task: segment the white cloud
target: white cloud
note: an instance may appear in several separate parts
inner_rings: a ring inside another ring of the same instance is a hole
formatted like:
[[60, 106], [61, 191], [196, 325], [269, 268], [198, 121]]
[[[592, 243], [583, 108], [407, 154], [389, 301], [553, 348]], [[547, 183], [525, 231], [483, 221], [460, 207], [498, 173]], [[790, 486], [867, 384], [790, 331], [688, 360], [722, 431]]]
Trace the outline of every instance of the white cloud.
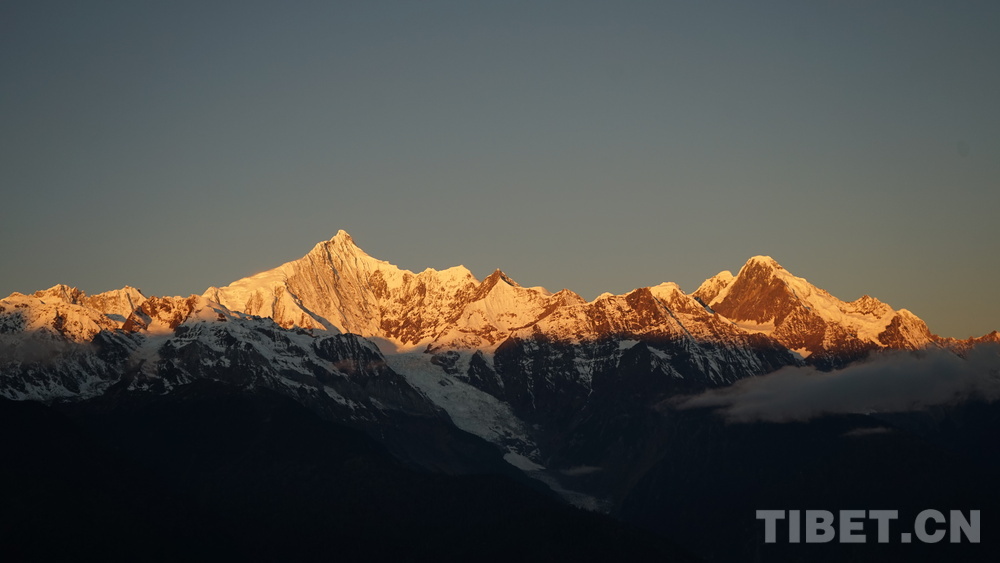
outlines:
[[891, 353], [833, 372], [822, 372], [812, 368], [785, 368], [764, 376], [742, 380], [731, 386], [706, 392], [680, 401], [679, 408], [715, 407], [730, 422], [772, 421], [776, 422], [809, 420], [825, 414], [915, 411], [934, 405], [953, 404], [976, 398], [992, 401], [1000, 398], [1000, 346], [990, 344], [974, 348], [963, 358], [944, 350], [929, 350], [916, 353]]

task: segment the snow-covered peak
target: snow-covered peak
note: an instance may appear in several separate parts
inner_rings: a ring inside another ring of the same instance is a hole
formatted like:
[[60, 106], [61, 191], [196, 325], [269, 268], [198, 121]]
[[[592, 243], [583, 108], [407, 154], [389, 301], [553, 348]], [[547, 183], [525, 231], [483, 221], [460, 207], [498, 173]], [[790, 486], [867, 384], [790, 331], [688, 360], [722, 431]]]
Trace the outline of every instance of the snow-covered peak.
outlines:
[[583, 297], [569, 289], [563, 289], [551, 295], [553, 298], [563, 305], [581, 305], [586, 303], [586, 301]]
[[87, 297], [84, 301], [85, 305], [101, 312], [117, 322], [124, 323], [128, 316], [144, 302], [146, 298], [139, 289], [127, 285], [122, 288], [101, 293]]
[[658, 285], [650, 287], [649, 290], [655, 297], [668, 300], [672, 299], [679, 294], [681, 295], [685, 295], [679, 286], [673, 282], [664, 282]]
[[852, 312], [860, 314], [869, 315], [876, 317], [881, 317], [892, 311], [891, 307], [877, 299], [868, 295], [864, 295], [854, 301], [846, 304], [845, 312]]
[[180, 325], [197, 321], [206, 321], [221, 322], [234, 315], [223, 306], [203, 296], [192, 295], [188, 297], [152, 297], [145, 300], [128, 318], [122, 328], [128, 332], [146, 332], [156, 334], [172, 333]]
[[802, 278], [796, 277], [769, 256], [755, 256], [748, 260], [735, 277], [730, 278], [722, 273], [707, 281], [695, 294], [715, 310], [735, 321], [748, 321], [761, 324], [779, 322], [797, 308], [811, 308], [810, 298], [814, 296], [823, 301], [830, 295]]
[[120, 326], [127, 318], [146, 298], [139, 290], [127, 285], [121, 289], [109, 291], [93, 295], [89, 295], [75, 287], [62, 284], [58, 284], [45, 290], [36, 291], [32, 296], [44, 303], [60, 303], [85, 306], [107, 316], [111, 320]]
[[700, 287], [703, 287], [707, 285], [719, 285], [723, 287], [728, 286], [735, 278], [735, 277], [730, 270], [724, 270], [704, 281]]
[[63, 284], [58, 284], [44, 290], [36, 291], [32, 296], [44, 301], [57, 301], [70, 304], [78, 304], [86, 296], [85, 292], [74, 287]]
[[312, 257], [316, 260], [322, 262], [332, 262], [333, 257], [338, 257], [347, 265], [355, 264], [360, 268], [376, 268], [380, 266], [396, 267], [385, 261], [373, 258], [357, 245], [352, 237], [342, 230], [330, 240], [318, 243], [306, 256], [296, 262]]
[[335, 247], [342, 250], [347, 249], [353, 252], [367, 255], [356, 243], [351, 235], [343, 230], [339, 230], [335, 236], [325, 243], [319, 243]]
[[427, 268], [419, 274], [430, 276], [435, 276], [443, 282], [451, 283], [456, 282], [462, 283], [470, 280], [479, 284], [479, 280], [463, 265], [458, 265], [438, 271], [433, 268]]
[[692, 295], [693, 296], [706, 304], [711, 302], [725, 289], [730, 286], [735, 278], [729, 270], [724, 270], [703, 282]]
[[814, 353], [846, 347], [869, 347], [918, 348], [930, 342], [932, 337], [921, 320], [904, 310], [897, 312], [877, 299], [866, 295], [850, 303], [841, 300], [803, 278], [794, 275], [768, 256], [755, 256], [748, 261], [728, 284], [718, 283], [722, 280], [708, 280], [695, 294], [713, 310], [729, 319], [744, 330], [772, 335], [791, 349], [803, 349]]
[[[59, 298], [51, 298], [47, 292], [41, 292], [45, 298], [16, 293], [0, 301], [0, 333], [30, 333], [53, 336], [59, 336], [75, 342], [87, 342], [93, 340], [96, 334], [104, 330], [113, 330], [121, 325], [100, 312], [81, 304], [69, 302]], [[59, 291], [50, 295], [61, 295]]]
[[989, 342], [1000, 343], [1000, 332], [995, 330], [979, 338], [982, 342]]
[[667, 282], [648, 288], [651, 295], [663, 305], [671, 310], [675, 314], [682, 313], [687, 314], [696, 312], [702, 314], [704, 313], [704, 308], [700, 303], [696, 301], [693, 295], [686, 294], [676, 283], [670, 282]]
[[510, 286], [515, 287], [521, 287], [521, 285], [519, 284], [502, 271], [501, 269], [497, 268], [484, 281], [485, 284], [487, 280], [495, 280], [496, 283], [502, 282]]
[[763, 255], [757, 255], [748, 259], [743, 268], [751, 267], [755, 266], [768, 268], [778, 270], [782, 270], [784, 269], [776, 260], [769, 256]]
[[[657, 331], [672, 333], [682, 329], [691, 334], [714, 334], [724, 329], [700, 327], [703, 323], [725, 322], [739, 330], [781, 337], [786, 334], [836, 325], [846, 337], [877, 343], [896, 313], [874, 298], [865, 297], [848, 304], [789, 272], [769, 256], [754, 256], [747, 261], [736, 276], [725, 270], [705, 281], [691, 296], [684, 293], [676, 284], [666, 283], [617, 296], [606, 292], [588, 303], [567, 289], [553, 294], [540, 287], [523, 287], [498, 268], [481, 282], [464, 266], [415, 273], [367, 255], [344, 230], [334, 237], [315, 246], [305, 257], [220, 288], [210, 288], [203, 296], [233, 311], [273, 318], [279, 325], [344, 332], [385, 339], [402, 349], [419, 346], [492, 349], [508, 336], [542, 332], [555, 338], [588, 339], [614, 332]], [[810, 337], [815, 343], [829, 342], [821, 332]], [[921, 332], [913, 323], [902, 323], [915, 328], [906, 334]], [[718, 312], [721, 321], [708, 321]]]
[[[431, 338], [437, 329], [480, 284], [467, 268], [458, 265], [441, 271], [428, 268], [418, 274], [370, 256], [362, 250], [346, 232], [341, 231], [331, 239], [318, 244], [302, 258], [220, 288], [209, 288], [204, 295], [232, 310], [271, 318], [284, 327], [296, 326], [386, 338], [399, 344], [411, 345]], [[504, 276], [506, 284], [513, 282]]]

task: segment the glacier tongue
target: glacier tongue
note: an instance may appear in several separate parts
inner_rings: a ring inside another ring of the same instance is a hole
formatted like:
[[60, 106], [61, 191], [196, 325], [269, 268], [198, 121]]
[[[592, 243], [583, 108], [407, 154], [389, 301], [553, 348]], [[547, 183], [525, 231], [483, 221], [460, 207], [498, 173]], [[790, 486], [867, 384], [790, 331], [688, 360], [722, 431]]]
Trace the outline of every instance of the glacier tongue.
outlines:
[[425, 448], [441, 435], [487, 451], [505, 471], [515, 466], [580, 506], [604, 508], [602, 498], [573, 492], [572, 487], [612, 494], [599, 486], [601, 467], [627, 466], [645, 455], [644, 441], [657, 433], [648, 424], [653, 412], [670, 397], [726, 385], [788, 366], [838, 367], [881, 349], [909, 350], [937, 346], [966, 355], [974, 345], [1000, 341], [998, 333], [966, 341], [937, 338], [914, 314], [865, 296], [848, 303], [792, 274], [768, 257], [752, 257], [734, 277], [728, 270], [708, 279], [691, 295], [669, 282], [616, 295], [606, 293], [589, 302], [567, 289], [552, 293], [543, 288], [522, 286], [498, 269], [481, 281], [463, 266], [415, 273], [369, 256], [343, 231], [297, 260], [197, 296], [148, 298], [130, 286], [91, 296], [62, 284], [30, 295], [14, 294], [0, 301], [0, 396], [22, 400], [81, 399], [113, 391], [165, 393], [205, 379], [245, 388], [268, 388], [293, 398], [324, 416], [367, 430], [397, 452], [428, 463], [410, 442]]
[[416, 351], [385, 355], [386, 361], [393, 370], [404, 375], [408, 382], [427, 396], [437, 405], [444, 409], [459, 428], [496, 444], [509, 453], [524, 457], [537, 463], [539, 453], [527, 425], [516, 416], [508, 404], [444, 371], [440, 366], [432, 363], [432, 355]]

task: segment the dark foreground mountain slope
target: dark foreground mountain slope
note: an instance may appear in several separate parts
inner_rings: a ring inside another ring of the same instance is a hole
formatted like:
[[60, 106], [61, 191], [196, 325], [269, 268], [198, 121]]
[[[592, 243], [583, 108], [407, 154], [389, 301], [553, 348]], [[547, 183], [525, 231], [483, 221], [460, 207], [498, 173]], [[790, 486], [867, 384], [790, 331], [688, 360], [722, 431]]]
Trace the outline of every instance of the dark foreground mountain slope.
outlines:
[[692, 561], [676, 548], [649, 533], [633, 530], [607, 517], [569, 507], [541, 492], [502, 476], [451, 476], [421, 472], [404, 466], [363, 433], [323, 420], [294, 401], [267, 390], [246, 391], [203, 380], [165, 395], [131, 394], [49, 407], [37, 403], [0, 400], [0, 423], [5, 430], [0, 478], [7, 488], [0, 510], [0, 532], [6, 560], [92, 560], [165, 561], [192, 560], [319, 561], [391, 560], [410, 561], [500, 561], [609, 560]]
[[[586, 301], [571, 291], [522, 286], [498, 270], [481, 281], [462, 267], [412, 273], [367, 255], [343, 231], [296, 261], [194, 297], [147, 297], [130, 287], [90, 297], [68, 286], [0, 299], [0, 396], [24, 402], [2, 404], [0, 481], [9, 491], [0, 506], [0, 542], [18, 559], [308, 559], [643, 560], [683, 559], [661, 541], [675, 542], [712, 561], [975, 560], [998, 550], [984, 546], [815, 546], [765, 545], [755, 509], [897, 509], [902, 522], [924, 508], [983, 510], [982, 538], [996, 537], [1000, 382], [1000, 333], [963, 341], [935, 337], [917, 316], [867, 296], [846, 303], [765, 257], [752, 257], [736, 275], [722, 271], [689, 295], [670, 282]], [[614, 516], [657, 535], [639, 534], [612, 520], [552, 502], [557, 493], [567, 503]], [[710, 412], [672, 408], [717, 405], [733, 424]]]
[[[685, 547], [714, 562], [865, 562], [896, 561], [919, 562], [973, 562], [994, 560], [1000, 538], [1000, 492], [997, 435], [1000, 430], [1000, 405], [976, 402], [888, 416], [859, 414], [828, 416], [804, 422], [730, 424], [707, 410], [665, 410], [653, 448], [659, 457], [629, 491], [617, 513], [623, 520], [673, 535]], [[876, 522], [865, 520], [866, 543], [789, 543], [787, 522], [779, 522], [776, 544], [764, 543], [764, 522], [756, 519], [757, 509], [806, 510], [899, 510], [899, 518], [892, 523], [889, 544], [878, 544]], [[981, 543], [901, 543], [900, 534], [912, 531], [914, 518], [925, 509], [937, 509], [947, 516], [950, 510], [981, 511]]]

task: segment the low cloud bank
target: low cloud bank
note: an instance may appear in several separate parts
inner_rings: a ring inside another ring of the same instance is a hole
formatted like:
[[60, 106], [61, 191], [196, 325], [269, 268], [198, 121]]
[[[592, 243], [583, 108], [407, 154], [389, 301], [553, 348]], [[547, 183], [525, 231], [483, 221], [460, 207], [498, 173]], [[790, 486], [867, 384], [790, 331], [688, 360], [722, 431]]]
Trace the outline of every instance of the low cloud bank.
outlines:
[[729, 387], [711, 390], [696, 396], [686, 398], [677, 403], [680, 408], [713, 407], [730, 422], [767, 421], [771, 422], [804, 421], [827, 414], [916, 411], [934, 405], [956, 404], [972, 399], [994, 401], [1000, 398], [1000, 345], [989, 344], [975, 347], [963, 358], [944, 350], [931, 350], [914, 353], [901, 352], [881, 355], [872, 360], [832, 372], [822, 372], [812, 368], [785, 368], [764, 376], [742, 380]]
[[30, 333], [0, 334], [0, 366], [12, 363], [44, 366], [56, 363], [66, 356], [79, 353], [86, 353], [93, 350], [93, 345], [89, 343], [78, 343], [66, 340], [48, 333], [32, 332]]

